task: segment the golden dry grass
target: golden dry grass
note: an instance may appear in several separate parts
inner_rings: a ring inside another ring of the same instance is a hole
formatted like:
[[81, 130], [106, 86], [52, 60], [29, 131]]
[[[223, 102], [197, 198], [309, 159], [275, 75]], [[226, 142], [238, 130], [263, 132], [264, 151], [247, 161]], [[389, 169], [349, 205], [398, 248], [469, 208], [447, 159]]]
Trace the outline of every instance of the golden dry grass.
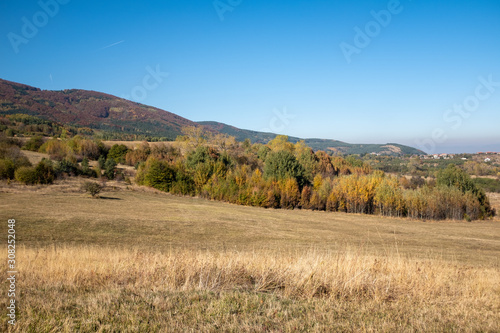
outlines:
[[[64, 246], [40, 249], [21, 249], [18, 254], [20, 258], [18, 288], [21, 292], [18, 325], [13, 331], [25, 332], [76, 331], [93, 332], [122, 331], [283, 331], [487, 331], [494, 332], [500, 330], [500, 276], [497, 269], [465, 267], [438, 261], [424, 261], [403, 259], [396, 255], [384, 259], [352, 252], [336, 253], [256, 251], [250, 252], [221, 252], [178, 250], [165, 254], [98, 247], [70, 247]], [[2, 328], [8, 330], [7, 323], [3, 320]]]
[[[25, 332], [84, 331], [119, 332], [182, 331], [190, 332], [247, 331], [309, 331], [313, 332], [332, 331], [400, 332], [425, 331], [474, 331], [495, 332], [500, 330], [500, 225], [499, 221], [458, 222], [454, 221], [426, 222], [373, 216], [304, 211], [269, 210], [173, 196], [150, 189], [109, 181], [101, 199], [92, 199], [78, 190], [81, 180], [70, 179], [48, 186], [25, 186], [0, 183], [0, 219], [15, 218], [18, 247], [18, 326], [9, 328], [5, 311], [0, 314], [2, 330]], [[3, 296], [0, 307], [5, 309], [7, 299]], [[6, 253], [2, 250], [0, 260], [6, 263]], [[5, 296], [7, 285], [3, 283], [0, 292]], [[1, 230], [6, 234], [6, 224]]]

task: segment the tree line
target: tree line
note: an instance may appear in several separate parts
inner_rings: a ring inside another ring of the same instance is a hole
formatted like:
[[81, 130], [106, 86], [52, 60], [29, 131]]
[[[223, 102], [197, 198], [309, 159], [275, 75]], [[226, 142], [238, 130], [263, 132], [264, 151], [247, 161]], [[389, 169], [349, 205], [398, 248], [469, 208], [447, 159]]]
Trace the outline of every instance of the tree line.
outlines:
[[[442, 219], [472, 220], [489, 218], [495, 214], [484, 192], [478, 188], [465, 171], [453, 164], [437, 173], [437, 181], [430, 183], [421, 178], [409, 180], [389, 175], [379, 170], [374, 170], [362, 160], [354, 156], [332, 156], [322, 151], [315, 152], [302, 142], [291, 143], [286, 136], [278, 136], [266, 144], [252, 144], [249, 140], [238, 142], [226, 135], [207, 132], [200, 128], [183, 128], [184, 135], [179, 137], [175, 144], [152, 144], [144, 142], [134, 150], [118, 143], [108, 148], [101, 142], [78, 135], [66, 140], [54, 139], [46, 141], [34, 136], [24, 144], [23, 149], [45, 152], [56, 162], [44, 160], [33, 167], [13, 144], [8, 146], [6, 137], [0, 145], [0, 178], [10, 178], [25, 183], [50, 183], [60, 175], [79, 175], [112, 179], [120, 175], [116, 165], [121, 163], [133, 166], [137, 169], [136, 183], [174, 194], [195, 196], [238, 204], [270, 208], [305, 209], [379, 215], [420, 219]], [[98, 160], [97, 166], [89, 168], [89, 160]]]
[[459, 167], [451, 165], [438, 173], [436, 184], [423, 184], [415, 188], [404, 188], [399, 178], [387, 175], [380, 171], [373, 171], [367, 164], [353, 156], [346, 157], [331, 156], [322, 151], [314, 152], [301, 142], [292, 145], [285, 136], [279, 136], [265, 145], [244, 143], [225, 150], [218, 149], [212, 141], [194, 138], [182, 154], [180, 149], [169, 147], [170, 151], [160, 154], [141, 148], [127, 154], [127, 162], [136, 163], [138, 170], [137, 183], [175, 194], [196, 195], [209, 199], [259, 207], [292, 209], [297, 208], [367, 214], [424, 219], [459, 219], [472, 220], [489, 218], [495, 214], [484, 192], [476, 187], [468, 175]]

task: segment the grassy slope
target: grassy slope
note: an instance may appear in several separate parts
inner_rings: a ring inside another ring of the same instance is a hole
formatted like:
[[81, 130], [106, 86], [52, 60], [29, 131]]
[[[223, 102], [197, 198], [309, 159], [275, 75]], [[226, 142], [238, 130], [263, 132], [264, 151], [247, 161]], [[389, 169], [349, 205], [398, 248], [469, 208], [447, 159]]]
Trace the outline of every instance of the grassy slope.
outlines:
[[293, 248], [311, 248], [337, 251], [348, 248], [362, 249], [371, 254], [379, 254], [397, 249], [401, 255], [438, 258], [473, 264], [499, 265], [500, 241], [500, 224], [494, 221], [464, 222], [425, 222], [375, 216], [293, 210], [269, 210], [208, 201], [203, 199], [178, 197], [151, 190], [142, 189], [135, 191], [120, 190], [104, 193], [104, 199], [94, 200], [80, 193], [78, 187], [72, 182], [51, 187], [28, 187], [29, 190], [15, 190], [21, 186], [12, 186], [10, 194], [0, 193], [2, 216], [15, 216], [18, 221], [18, 231], [21, 243], [29, 246], [59, 244], [88, 244], [116, 246], [125, 244], [147, 249], [162, 250], [180, 247], [194, 249], [226, 249], [246, 250], [266, 248], [276, 249]]
[[[269, 210], [232, 205], [193, 198], [181, 198], [139, 188], [132, 192], [113, 182], [100, 200], [92, 199], [78, 192], [74, 180], [47, 187], [27, 187], [0, 183], [0, 213], [2, 220], [14, 217], [17, 222], [19, 275], [19, 331], [49, 332], [53, 329], [72, 331], [157, 331], [161, 330], [212, 331], [325, 331], [332, 330], [381, 331], [461, 331], [498, 331], [500, 319], [500, 224], [496, 221], [467, 223], [459, 222], [425, 222], [348, 214], [302, 211]], [[1, 315], [1, 330], [7, 329], [5, 310]], [[6, 294], [6, 285], [2, 283], [1, 293]], [[5, 309], [5, 296], [0, 307]]]

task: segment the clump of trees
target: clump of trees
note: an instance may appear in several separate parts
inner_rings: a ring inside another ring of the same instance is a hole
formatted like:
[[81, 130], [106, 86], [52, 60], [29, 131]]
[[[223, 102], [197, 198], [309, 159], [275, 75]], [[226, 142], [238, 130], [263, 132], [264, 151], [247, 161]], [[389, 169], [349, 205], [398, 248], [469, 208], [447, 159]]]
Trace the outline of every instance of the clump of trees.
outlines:
[[[117, 168], [117, 163], [125, 162], [125, 158], [130, 149], [123, 145], [113, 145], [110, 150], [102, 142], [89, 139], [78, 135], [66, 140], [56, 139], [45, 140], [41, 137], [35, 136], [26, 141], [24, 145], [16, 139], [0, 134], [0, 179], [16, 180], [24, 184], [50, 184], [57, 178], [72, 176], [99, 177], [104, 177], [108, 179], [113, 179], [121, 174]], [[21, 149], [37, 151], [49, 154], [51, 160], [45, 159], [33, 166], [22, 152]], [[88, 162], [92, 160], [99, 160], [99, 166], [92, 168]]]
[[30, 167], [32, 166], [28, 159], [22, 153], [20, 147], [21, 143], [13, 138], [8, 137], [0, 133], [0, 179], [14, 179], [16, 170], [23, 167]]
[[[80, 175], [112, 179], [118, 176], [117, 163], [124, 163], [137, 168], [136, 183], [175, 194], [196, 196], [239, 204], [270, 208], [307, 209], [425, 219], [459, 219], [472, 220], [489, 218], [495, 214], [484, 191], [479, 188], [462, 168], [451, 165], [437, 172], [435, 181], [427, 181], [418, 174], [410, 178], [391, 176], [379, 170], [374, 171], [364, 160], [355, 156], [333, 156], [322, 151], [314, 152], [302, 142], [291, 143], [286, 136], [278, 136], [266, 144], [252, 143], [248, 140], [239, 144], [231, 137], [204, 131], [199, 127], [185, 129], [175, 145], [162, 143], [152, 145], [145, 141], [135, 149], [128, 149], [125, 145], [117, 144], [108, 149], [101, 142], [88, 139], [78, 135], [66, 140], [53, 139], [43, 142], [37, 138], [29, 139], [24, 149], [37, 149], [49, 153], [55, 162], [44, 160], [33, 167], [20, 152], [19, 144], [6, 143], [7, 137], [0, 141], [0, 177], [18, 180], [26, 184], [46, 184], [63, 175]], [[98, 160], [97, 167], [90, 168], [89, 160]]]
[[380, 171], [374, 171], [360, 159], [353, 157], [344, 158], [310, 150], [301, 143], [292, 144], [283, 136], [279, 136], [266, 145], [242, 143], [236, 148], [222, 151], [208, 140], [201, 142], [198, 136], [191, 148], [183, 154], [173, 148], [162, 155], [154, 154], [149, 147], [144, 146], [130, 154], [128, 160], [132, 163], [138, 163], [137, 183], [169, 192], [200, 196], [205, 198], [261, 207], [293, 209], [298, 208], [402, 217], [425, 219], [483, 219], [494, 215], [486, 195], [472, 183], [465, 172], [456, 166], [451, 166], [439, 173], [437, 184], [429, 183], [417, 176], [402, 184], [399, 178], [387, 175]]

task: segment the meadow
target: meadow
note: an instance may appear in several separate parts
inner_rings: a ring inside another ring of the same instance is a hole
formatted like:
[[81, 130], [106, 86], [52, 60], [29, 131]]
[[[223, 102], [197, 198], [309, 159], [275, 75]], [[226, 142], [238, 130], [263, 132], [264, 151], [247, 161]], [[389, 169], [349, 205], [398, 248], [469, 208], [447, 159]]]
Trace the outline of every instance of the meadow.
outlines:
[[[100, 199], [93, 199], [79, 189], [80, 179], [70, 179], [48, 186], [30, 186], [2, 183], [0, 189], [0, 208], [2, 219], [16, 218], [18, 274], [18, 323], [13, 327], [7, 323], [6, 310], [1, 315], [1, 330], [15, 332], [117, 332], [184, 331], [188, 332], [257, 331], [289, 332], [294, 331], [464, 331], [500, 331], [500, 224], [498, 219], [474, 222], [428, 221], [302, 210], [278, 210], [241, 206], [189, 197], [178, 197], [148, 188], [109, 181]], [[6, 309], [6, 298], [2, 297], [1, 308]], [[6, 294], [7, 284], [3, 283], [1, 293]], [[6, 263], [6, 251], [2, 251], [2, 261]], [[7, 234], [5, 223], [1, 230]], [[491, 202], [498, 204], [496, 196]]]

